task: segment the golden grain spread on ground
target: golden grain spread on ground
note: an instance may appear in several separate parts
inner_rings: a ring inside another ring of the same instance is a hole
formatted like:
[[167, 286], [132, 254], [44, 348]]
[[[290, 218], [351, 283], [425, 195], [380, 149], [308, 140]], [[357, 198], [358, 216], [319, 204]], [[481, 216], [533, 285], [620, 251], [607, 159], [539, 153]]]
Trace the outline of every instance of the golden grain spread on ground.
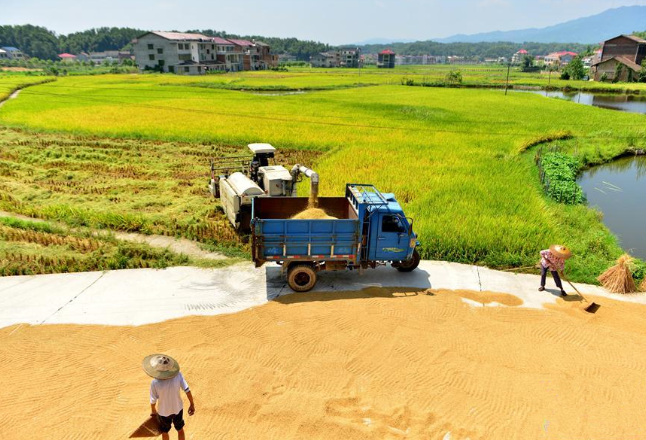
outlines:
[[148, 416], [149, 379], [141, 369], [141, 359], [152, 352], [164, 352], [178, 359], [196, 400], [196, 416], [187, 417], [187, 438], [266, 439], [504, 439], [645, 438], [646, 394], [641, 391], [646, 369], [646, 306], [602, 299], [603, 308], [593, 316], [582, 311], [579, 301], [558, 299], [558, 304], [542, 311], [515, 307], [474, 307], [463, 303], [462, 296], [483, 304], [494, 302], [515, 305], [520, 302], [512, 295], [472, 292], [384, 290], [375, 288], [364, 291], [296, 294], [285, 296], [264, 306], [229, 315], [185, 318], [141, 327], [117, 327], [66, 325], [16, 326], [0, 329], [0, 358], [4, 359], [0, 387], [7, 391], [0, 401], [0, 438], [9, 440], [64, 438], [106, 440], [125, 438]]

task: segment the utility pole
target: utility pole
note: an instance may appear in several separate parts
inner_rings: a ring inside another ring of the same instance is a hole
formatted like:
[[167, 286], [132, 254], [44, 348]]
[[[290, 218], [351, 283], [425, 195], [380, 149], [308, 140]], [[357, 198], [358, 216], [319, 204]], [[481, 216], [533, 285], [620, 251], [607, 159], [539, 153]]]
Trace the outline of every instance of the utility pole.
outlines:
[[508, 66], [508, 68], [506, 82], [505, 92], [505, 96], [507, 96], [509, 84], [509, 79], [511, 63], [509, 63]]
[[552, 67], [551, 66], [547, 69], [549, 70], [548, 81], [548, 87], [550, 86], [551, 82]]

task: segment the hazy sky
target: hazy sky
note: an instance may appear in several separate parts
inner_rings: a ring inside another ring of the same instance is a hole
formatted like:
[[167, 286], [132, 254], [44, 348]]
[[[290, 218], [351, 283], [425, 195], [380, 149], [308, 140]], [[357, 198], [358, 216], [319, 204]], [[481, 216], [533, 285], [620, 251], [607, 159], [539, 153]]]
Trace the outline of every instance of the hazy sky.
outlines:
[[216, 29], [238, 34], [250, 34], [318, 40], [332, 44], [353, 43], [377, 37], [423, 40], [455, 34], [542, 27], [598, 13], [609, 8], [630, 5], [646, 5], [646, 0], [319, 0], [83, 0], [0, 0], [0, 24], [32, 24], [44, 26], [59, 33], [66, 33], [101, 26], [135, 27], [150, 30]]

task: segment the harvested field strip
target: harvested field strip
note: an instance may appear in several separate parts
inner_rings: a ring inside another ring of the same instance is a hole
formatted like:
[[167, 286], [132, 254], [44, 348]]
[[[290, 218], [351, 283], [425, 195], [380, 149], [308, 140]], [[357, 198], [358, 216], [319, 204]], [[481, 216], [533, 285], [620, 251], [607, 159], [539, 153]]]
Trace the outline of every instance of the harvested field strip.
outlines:
[[[603, 299], [603, 311], [593, 316], [580, 311], [577, 304], [561, 301], [543, 312], [514, 307], [470, 307], [462, 301], [463, 296], [483, 303], [510, 301], [513, 296], [479, 292], [373, 290], [289, 295], [264, 306], [231, 315], [186, 318], [137, 328], [69, 325], [16, 326], [0, 330], [0, 356], [7, 361], [0, 383], [5, 390], [20, 382], [20, 390], [0, 402], [0, 438], [12, 439], [66, 437], [104, 439], [124, 438], [149, 415], [147, 392], [150, 381], [140, 367], [142, 357], [153, 352], [166, 352], [178, 359], [196, 400], [197, 415], [187, 418], [187, 438], [270, 439], [356, 439], [443, 438], [480, 440], [496, 438], [542, 439], [547, 438], [642, 438], [646, 404], [646, 393], [640, 392], [646, 365], [641, 349], [646, 342], [646, 307]], [[60, 407], [67, 408], [66, 423], [59, 423]]]
[[[0, 213], [0, 276], [41, 274], [135, 268], [161, 268], [195, 263], [188, 255], [173, 252], [167, 249], [156, 249], [143, 242], [118, 240], [114, 237], [106, 234], [98, 234], [93, 231], [73, 229], [40, 221], [34, 221], [8, 217]], [[189, 256], [196, 258], [194, 254]]]
[[[73, 227], [103, 228], [118, 231], [184, 237], [238, 254], [246, 248], [217, 207], [217, 203], [208, 192], [209, 158], [230, 155], [247, 154], [244, 146], [231, 147], [211, 143], [195, 144], [148, 141], [104, 139], [93, 137], [30, 133], [0, 128], [0, 209], [29, 216], [64, 222]], [[319, 153], [306, 150], [286, 150], [278, 153], [277, 162], [311, 164]]]

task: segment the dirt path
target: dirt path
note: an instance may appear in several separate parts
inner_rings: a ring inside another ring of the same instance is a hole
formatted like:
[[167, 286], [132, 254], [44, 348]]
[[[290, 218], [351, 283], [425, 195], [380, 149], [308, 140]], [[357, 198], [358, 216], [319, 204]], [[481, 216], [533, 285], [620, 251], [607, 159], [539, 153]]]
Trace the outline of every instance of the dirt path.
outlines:
[[4, 100], [0, 100], [0, 108], [9, 100], [17, 98], [21, 91], [22, 90], [17, 90], [14, 92], [5, 99]]
[[[224, 255], [219, 253], [203, 250], [198, 243], [187, 239], [158, 235], [148, 235], [136, 233], [130, 233], [115, 231], [93, 231], [94, 235], [108, 234], [110, 233], [119, 240], [141, 243], [145, 243], [154, 248], [167, 248], [176, 253], [186, 255], [193, 258], [212, 260], [223, 260], [228, 258]], [[57, 225], [67, 229], [66, 225], [60, 224], [9, 212], [0, 211], [0, 217], [13, 218], [35, 222], [45, 222]]]
[[[17, 326], [0, 329], [0, 356], [4, 361], [0, 389], [11, 390], [0, 402], [0, 438], [10, 440], [63, 438], [124, 439], [147, 417], [149, 380], [141, 369], [141, 359], [149, 353], [166, 352], [178, 359], [196, 400], [196, 415], [187, 419], [187, 438], [258, 439], [514, 439], [645, 439], [646, 395], [644, 391], [646, 328], [646, 306], [603, 299], [603, 308], [594, 316], [580, 311], [578, 305], [561, 300], [545, 311], [515, 307], [519, 300], [511, 295], [480, 292], [427, 291], [411, 292], [375, 288], [359, 292], [332, 292], [289, 295], [259, 307], [234, 314], [209, 317], [190, 317], [139, 327], [61, 325]], [[463, 298], [484, 303], [494, 301], [507, 306], [474, 307], [464, 303]]]

